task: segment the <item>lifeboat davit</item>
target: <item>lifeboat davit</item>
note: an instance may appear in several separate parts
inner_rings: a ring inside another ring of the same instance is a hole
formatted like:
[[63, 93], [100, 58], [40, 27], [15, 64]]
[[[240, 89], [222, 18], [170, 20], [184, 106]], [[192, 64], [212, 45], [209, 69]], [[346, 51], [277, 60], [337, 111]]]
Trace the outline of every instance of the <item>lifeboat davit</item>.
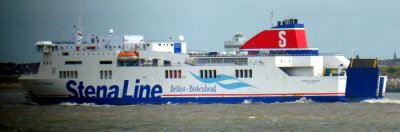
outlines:
[[137, 53], [139, 52], [131, 51], [124, 51], [126, 52], [122, 52], [118, 53], [118, 59], [137, 59], [139, 54]]

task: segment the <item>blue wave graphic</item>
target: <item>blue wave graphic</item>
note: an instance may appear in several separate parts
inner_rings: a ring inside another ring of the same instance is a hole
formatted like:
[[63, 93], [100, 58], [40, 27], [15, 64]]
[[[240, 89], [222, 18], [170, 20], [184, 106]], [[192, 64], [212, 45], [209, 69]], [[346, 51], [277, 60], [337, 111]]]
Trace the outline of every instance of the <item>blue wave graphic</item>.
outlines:
[[[217, 75], [216, 78], [201, 78], [193, 73], [191, 72], [190, 72], [194, 78], [195, 77], [198, 80], [204, 83], [216, 83], [223, 88], [228, 89], [236, 89], [240, 88], [251, 87], [255, 88], [255, 87], [249, 84], [245, 83], [242, 81], [236, 78], [226, 75]], [[226, 80], [235, 80], [239, 82], [237, 82], [228, 84], [224, 84], [220, 82], [224, 81]]]

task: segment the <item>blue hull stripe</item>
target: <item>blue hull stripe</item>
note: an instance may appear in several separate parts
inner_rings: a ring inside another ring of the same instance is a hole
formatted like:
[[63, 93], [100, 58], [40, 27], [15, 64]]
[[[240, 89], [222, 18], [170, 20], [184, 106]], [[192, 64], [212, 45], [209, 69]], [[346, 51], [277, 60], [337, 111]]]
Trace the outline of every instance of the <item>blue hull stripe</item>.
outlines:
[[289, 97], [285, 96], [281, 96], [277, 97], [197, 97], [199, 98], [191, 97], [167, 98], [161, 98], [135, 99], [129, 98], [125, 99], [121, 98], [86, 98], [64, 97], [31, 97], [31, 100], [40, 104], [58, 104], [63, 102], [80, 103], [93, 103], [101, 105], [102, 104], [120, 105], [137, 104], [154, 104], [177, 103], [224, 103], [228, 104], [243, 103], [244, 101], [257, 102], [270, 103], [293, 102], [300, 99], [304, 97], [313, 101], [318, 102], [341, 102], [346, 101], [345, 96], [293, 96]]

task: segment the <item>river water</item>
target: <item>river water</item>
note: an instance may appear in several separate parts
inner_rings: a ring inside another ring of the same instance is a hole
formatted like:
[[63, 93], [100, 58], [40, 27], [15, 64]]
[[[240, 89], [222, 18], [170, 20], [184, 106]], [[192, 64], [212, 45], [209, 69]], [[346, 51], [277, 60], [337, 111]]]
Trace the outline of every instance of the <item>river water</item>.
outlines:
[[65, 103], [58, 105], [30, 105], [24, 104], [23, 90], [20, 85], [14, 84], [9, 85], [0, 85], [0, 131], [175, 131], [287, 131], [386, 131], [400, 131], [400, 93], [388, 93], [384, 99], [376, 100], [372, 100], [356, 103], [317, 103], [307, 100], [301, 100], [289, 103], [280, 103], [270, 104], [256, 103], [234, 104], [176, 104], [154, 105], [139, 105], [117, 106], [85, 104], [78, 105], [78, 104]]

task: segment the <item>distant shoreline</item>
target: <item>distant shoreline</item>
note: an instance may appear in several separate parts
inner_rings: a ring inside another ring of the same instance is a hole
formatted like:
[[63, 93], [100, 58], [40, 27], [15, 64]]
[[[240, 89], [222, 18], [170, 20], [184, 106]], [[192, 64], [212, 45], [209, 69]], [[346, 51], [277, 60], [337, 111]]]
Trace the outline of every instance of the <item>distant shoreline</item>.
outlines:
[[0, 83], [1, 85], [6, 84], [19, 84], [19, 80], [18, 80], [20, 76], [16, 75], [11, 75], [13, 76], [0, 76]]

